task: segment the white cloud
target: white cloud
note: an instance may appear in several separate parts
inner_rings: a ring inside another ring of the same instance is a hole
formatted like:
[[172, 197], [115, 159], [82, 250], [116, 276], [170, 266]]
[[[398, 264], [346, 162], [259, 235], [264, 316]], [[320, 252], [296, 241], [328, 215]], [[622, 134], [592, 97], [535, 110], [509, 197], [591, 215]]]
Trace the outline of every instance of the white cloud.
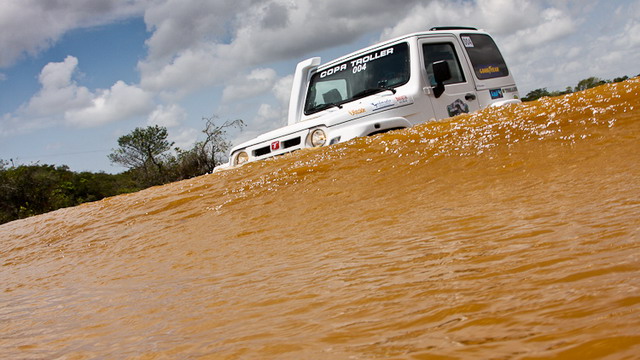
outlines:
[[272, 89], [274, 95], [281, 105], [288, 106], [289, 101], [293, 83], [293, 75], [289, 75], [279, 79], [275, 84]]
[[625, 26], [624, 32], [622, 36], [615, 40], [616, 44], [621, 47], [635, 47], [640, 46], [640, 22], [635, 19], [630, 19]]
[[64, 33], [72, 29], [106, 24], [115, 20], [141, 14], [148, 1], [144, 0], [129, 0], [125, 1], [115, 0], [91, 0], [59, 1], [25, 0], [3, 0], [1, 5], [0, 20], [0, 67], [6, 67], [11, 65], [23, 55], [34, 55], [56, 43]]
[[537, 24], [536, 16], [531, 15], [536, 14], [540, 11], [542, 5], [540, 1], [523, 0], [485, 0], [477, 2], [477, 9], [473, 9], [471, 13], [473, 22], [478, 26], [482, 28], [489, 29], [495, 35], [504, 35], [512, 33], [515, 30], [533, 26]]
[[516, 32], [514, 35], [501, 38], [505, 56], [515, 74], [522, 96], [532, 89], [546, 87], [550, 90], [562, 90], [569, 86], [575, 86], [579, 80], [592, 76], [608, 79], [624, 75], [635, 75], [627, 72], [633, 67], [633, 59], [640, 57], [640, 43], [634, 43], [633, 37], [640, 29], [634, 29], [634, 23], [637, 18], [632, 14], [640, 14], [640, 4], [627, 2], [623, 5], [600, 1], [565, 1], [548, 5], [538, 13], [539, 25]]
[[565, 36], [575, 30], [576, 26], [571, 14], [554, 7], [548, 7], [542, 2], [537, 2], [526, 0], [479, 0], [474, 2], [449, 1], [451, 2], [437, 1], [416, 4], [409, 14], [393, 25], [384, 29], [380, 39], [388, 39], [408, 33], [423, 30], [427, 27], [452, 23], [450, 19], [456, 19], [455, 23], [460, 25], [477, 27], [489, 31], [492, 35], [507, 38], [507, 46], [513, 47], [513, 51], [533, 46]]
[[0, 136], [7, 136], [32, 130], [42, 127], [43, 124], [39, 123], [31, 122], [26, 123], [19, 118], [14, 115], [15, 114], [7, 113], [0, 118]]
[[170, 128], [178, 126], [182, 123], [187, 119], [187, 112], [180, 106], [176, 104], [172, 104], [167, 106], [163, 105], [158, 105], [154, 111], [149, 115], [147, 122], [148, 125], [157, 125], [165, 127]]
[[416, 2], [408, 13], [398, 21], [389, 25], [382, 32], [381, 39], [388, 39], [408, 33], [424, 30], [434, 26], [456, 25], [476, 27], [489, 31], [494, 35], [511, 34], [520, 29], [535, 26], [538, 22], [533, 14], [539, 13], [542, 3], [536, 1], [524, 0], [479, 0], [474, 2], [464, 1], [444, 1]]
[[539, 18], [540, 22], [534, 26], [524, 28], [516, 31], [513, 35], [507, 36], [504, 42], [505, 49], [513, 53], [520, 52], [525, 52], [529, 49], [548, 44], [571, 34], [577, 30], [577, 26], [576, 22], [571, 15], [556, 8], [543, 9]]
[[178, 147], [182, 149], [188, 149], [192, 148], [195, 143], [200, 132], [192, 128], [183, 128], [179, 129], [176, 135], [170, 134], [169, 140], [175, 142], [174, 147]]
[[179, 99], [195, 91], [219, 82], [242, 69], [230, 59], [226, 61], [215, 57], [215, 45], [205, 44], [202, 47], [184, 50], [170, 62], [156, 61], [152, 62], [148, 61], [140, 62], [138, 66], [141, 73], [141, 88], [158, 93], [169, 99]]
[[294, 76], [290, 75], [279, 79], [273, 85], [270, 90], [270, 93], [275, 97], [276, 103], [262, 103], [259, 107], [256, 116], [253, 120], [253, 124], [264, 131], [272, 130], [287, 124], [288, 108], [293, 77]]
[[226, 87], [223, 92], [222, 99], [223, 102], [241, 98], [249, 98], [265, 92], [271, 89], [274, 85], [277, 75], [274, 69], [257, 68], [253, 70], [248, 75], [239, 77], [231, 81], [231, 84]]
[[42, 116], [48, 116], [62, 113], [69, 109], [79, 108], [90, 105], [92, 99], [92, 95], [86, 87], [79, 86], [72, 78], [77, 68], [78, 63], [78, 59], [72, 56], [68, 56], [61, 62], [51, 62], [44, 66], [38, 78], [41, 85], [39, 92], [34, 95], [30, 100], [27, 105], [22, 107], [21, 112], [24, 115], [37, 117]]
[[235, 14], [249, 6], [250, 2], [245, 0], [232, 1], [170, 0], [158, 1], [147, 9], [144, 16], [145, 21], [149, 28], [153, 30], [153, 35], [146, 41], [149, 48], [149, 56], [150, 60], [169, 58], [207, 42], [216, 43], [223, 42]]
[[359, 1], [346, 3], [342, 1], [315, 2], [311, 0], [289, 1], [254, 1], [242, 0], [224, 5], [220, 1], [203, 7], [202, 2], [166, 0], [157, 6], [148, 10], [145, 15], [145, 21], [155, 31], [147, 43], [149, 47], [149, 56], [137, 64], [141, 74], [141, 86], [145, 89], [162, 93], [169, 98], [176, 99], [203, 88], [227, 82], [254, 66], [294, 58], [298, 59], [326, 48], [352, 42], [371, 31], [395, 22], [396, 18], [408, 12], [413, 1], [394, 4]]
[[287, 121], [288, 107], [293, 79], [293, 75], [289, 75], [281, 78], [276, 79], [276, 73], [271, 69], [258, 69], [247, 76], [235, 82], [234, 85], [226, 88], [223, 95], [223, 99], [227, 100], [228, 105], [240, 104], [240, 106], [247, 103], [246, 99], [259, 95], [266, 95], [259, 99], [264, 102], [258, 104], [255, 116], [250, 121], [253, 130], [258, 129], [262, 132], [270, 130], [286, 125]]
[[151, 111], [153, 104], [153, 96], [137, 86], [118, 81], [109, 89], [99, 89], [93, 92], [83, 86], [78, 85], [73, 76], [77, 69], [78, 59], [72, 56], [68, 56], [61, 62], [51, 62], [44, 66], [38, 78], [41, 85], [40, 89], [28, 102], [23, 105], [13, 114], [5, 114], [4, 119], [14, 119], [3, 121], [5, 124], [11, 122], [21, 124], [11, 131], [26, 130], [51, 126], [62, 123], [79, 127], [91, 127], [143, 115]]
[[272, 87], [270, 92], [272, 93], [276, 100], [276, 104], [261, 104], [257, 113], [256, 122], [261, 123], [270, 123], [272, 124], [270, 129], [276, 127], [286, 125], [287, 121], [289, 100], [290, 100], [291, 87], [293, 82], [293, 74], [285, 77], [278, 79]]
[[472, 10], [469, 6], [461, 6], [456, 2], [445, 3], [436, 1], [424, 4], [418, 2], [407, 15], [399, 19], [396, 23], [390, 24], [382, 31], [381, 40], [393, 38], [408, 33], [424, 30], [433, 26], [450, 23], [449, 19], [456, 19], [456, 24], [463, 25], [470, 25], [468, 19]]
[[132, 85], [128, 85], [121, 81], [117, 81], [110, 89], [100, 90], [95, 94], [89, 106], [67, 110], [64, 115], [66, 122], [72, 125], [83, 127], [91, 127], [147, 114], [153, 106], [152, 96], [148, 93], [136, 86]]
[[153, 32], [152, 36], [147, 40], [148, 56], [139, 62], [138, 67], [141, 74], [141, 86], [146, 89], [163, 94], [168, 99], [178, 99], [195, 91], [229, 79], [243, 69], [246, 60], [226, 58], [219, 55], [225, 52], [234, 28], [234, 20], [237, 14], [250, 7], [251, 1], [241, 0], [232, 2], [216, 1], [203, 2], [198, 0], [160, 0], [146, 10], [144, 18], [147, 25]]
[[[561, 2], [522, 0], [479, 0], [474, 2], [456, 1], [437, 1], [416, 4], [409, 14], [382, 32], [381, 40], [424, 29], [426, 24], [433, 25], [447, 25], [452, 23], [450, 19], [456, 19], [455, 24], [478, 27], [491, 33], [501, 49], [514, 74], [521, 90], [544, 86], [554, 86], [560, 77], [553, 75], [562, 68], [576, 70], [576, 63], [560, 60], [583, 55], [580, 50], [584, 48], [583, 44], [574, 44], [567, 50], [567, 39], [578, 31], [580, 25], [584, 23], [584, 12], [593, 7], [594, 1], [579, 1], [569, 0]], [[549, 55], [558, 52], [563, 55], [553, 57]]]
[[564, 54], [568, 59], [572, 59], [576, 58], [581, 55], [582, 51], [583, 50], [579, 47], [575, 46], [568, 49], [557, 49], [557, 55], [560, 56]]
[[258, 110], [256, 119], [258, 123], [272, 123], [275, 121], [281, 125], [283, 125], [286, 123], [281, 119], [283, 118], [282, 113], [282, 109], [278, 107], [275, 107], [269, 104], [261, 104]]

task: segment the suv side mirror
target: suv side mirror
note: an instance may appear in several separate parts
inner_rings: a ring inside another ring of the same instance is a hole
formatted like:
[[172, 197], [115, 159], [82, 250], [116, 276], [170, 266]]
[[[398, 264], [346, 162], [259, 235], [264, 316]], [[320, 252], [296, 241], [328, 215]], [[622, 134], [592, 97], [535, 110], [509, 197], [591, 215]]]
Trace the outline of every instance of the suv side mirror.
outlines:
[[432, 65], [434, 77], [437, 85], [433, 88], [435, 97], [438, 98], [441, 96], [445, 89], [444, 82], [452, 78], [448, 63], [444, 60], [440, 60], [433, 63]]

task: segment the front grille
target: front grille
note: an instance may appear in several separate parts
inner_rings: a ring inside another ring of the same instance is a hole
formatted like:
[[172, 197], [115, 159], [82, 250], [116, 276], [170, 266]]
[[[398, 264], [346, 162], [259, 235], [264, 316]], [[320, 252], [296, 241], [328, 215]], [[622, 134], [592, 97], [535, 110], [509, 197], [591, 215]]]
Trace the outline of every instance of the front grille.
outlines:
[[270, 146], [266, 146], [255, 150], [253, 152], [253, 156], [256, 157], [257, 157], [270, 153]]
[[283, 146], [284, 149], [299, 145], [301, 143], [301, 139], [300, 137], [296, 137], [282, 142]]
[[[290, 148], [301, 144], [301, 137], [294, 137], [296, 138], [289, 139], [281, 142], [281, 148], [284, 149]], [[259, 157], [271, 153], [271, 145], [268, 145], [263, 147], [253, 150], [253, 156], [255, 157]]]

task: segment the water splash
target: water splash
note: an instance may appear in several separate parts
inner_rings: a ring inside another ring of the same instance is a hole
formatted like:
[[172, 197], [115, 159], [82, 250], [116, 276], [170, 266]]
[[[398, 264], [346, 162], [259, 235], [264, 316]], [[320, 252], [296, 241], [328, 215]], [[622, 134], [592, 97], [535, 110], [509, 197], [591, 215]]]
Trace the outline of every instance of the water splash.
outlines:
[[261, 358], [265, 359], [334, 358], [633, 358], [640, 350], [640, 280], [640, 150], [639, 79], [578, 93], [470, 114], [324, 148], [307, 150], [217, 173], [1, 225], [0, 358], [40, 359], [45, 358]]

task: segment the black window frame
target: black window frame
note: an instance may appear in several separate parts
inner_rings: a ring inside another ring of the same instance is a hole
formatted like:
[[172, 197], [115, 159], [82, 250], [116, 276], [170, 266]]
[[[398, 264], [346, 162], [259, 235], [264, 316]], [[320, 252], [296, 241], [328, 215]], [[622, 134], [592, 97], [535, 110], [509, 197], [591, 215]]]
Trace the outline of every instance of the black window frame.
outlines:
[[[461, 33], [460, 37], [470, 61], [476, 77], [480, 80], [486, 80], [509, 76], [510, 73], [503, 56], [491, 36], [485, 34]], [[469, 38], [471, 42], [468, 42], [465, 37]]]
[[[330, 70], [326, 69], [317, 72], [311, 76], [305, 97], [304, 109], [303, 110], [305, 115], [310, 115], [323, 110], [327, 109], [327, 107], [318, 107], [314, 100], [315, 106], [311, 106], [311, 97], [318, 98], [314, 90], [316, 84], [327, 81], [346, 79], [347, 89], [347, 97], [336, 102], [332, 102], [333, 105], [339, 105], [360, 99], [365, 96], [354, 96], [359, 92], [366, 89], [353, 89], [353, 81], [347, 80], [352, 76], [357, 76], [353, 65], [357, 60], [383, 52], [393, 48], [393, 52], [388, 56], [383, 56], [369, 62], [368, 66], [372, 65], [377, 67], [386, 62], [395, 60], [394, 55], [402, 54], [404, 57], [399, 60], [403, 68], [397, 71], [401, 76], [399, 82], [393, 82], [389, 83], [387, 79], [357, 79], [364, 82], [372, 81], [375, 85], [369, 84], [368, 89], [375, 88], [396, 88], [404, 85], [410, 81], [411, 77], [411, 48], [407, 41], [403, 41], [385, 46], [357, 56], [352, 57], [331, 67], [330, 69], [339, 69], [343, 66], [347, 66], [344, 70], [340, 70], [327, 75], [322, 76], [323, 72]], [[366, 70], [362, 70], [363, 75], [370, 75]], [[319, 78], [325, 79], [319, 82]], [[393, 68], [389, 70], [392, 72]]]
[[[467, 82], [462, 64], [458, 56], [458, 52], [454, 43], [450, 41], [440, 41], [438, 42], [426, 42], [422, 43], [422, 47], [424, 68], [427, 76], [427, 79], [432, 86], [436, 85], [433, 75], [433, 71], [429, 72], [429, 66], [438, 61], [445, 60], [449, 65], [452, 64], [446, 60], [453, 60], [457, 66], [457, 72], [461, 78], [456, 79], [452, 78], [444, 82], [445, 85], [463, 83]], [[441, 58], [443, 57], [428, 58], [430, 52], [427, 51], [426, 47], [435, 45], [439, 46], [444, 45], [448, 45], [453, 55], [453, 59]], [[456, 72], [450, 67], [451, 74]]]

